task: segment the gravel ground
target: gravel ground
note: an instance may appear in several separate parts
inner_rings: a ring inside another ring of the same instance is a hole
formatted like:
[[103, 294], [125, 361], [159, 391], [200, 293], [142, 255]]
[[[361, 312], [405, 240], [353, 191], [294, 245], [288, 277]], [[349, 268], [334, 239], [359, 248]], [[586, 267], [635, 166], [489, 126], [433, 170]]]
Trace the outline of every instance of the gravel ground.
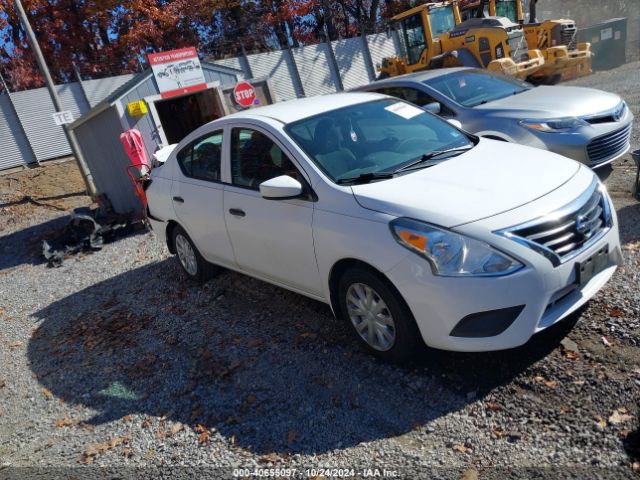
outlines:
[[[629, 194], [633, 173], [628, 157], [619, 161], [607, 180], [618, 210], [626, 262], [609, 284], [578, 314], [532, 339], [526, 346], [506, 352], [461, 354], [426, 349], [414, 363], [402, 366], [387, 365], [362, 352], [323, 304], [235, 273], [224, 272], [200, 288], [186, 280], [164, 246], [149, 233], [140, 233], [107, 245], [98, 253], [74, 256], [58, 269], [47, 268], [40, 257], [39, 240], [64, 222], [61, 210], [32, 203], [26, 212], [18, 190], [3, 197], [0, 254], [0, 477], [91, 476], [232, 476], [234, 468], [290, 467], [306, 474], [303, 468], [352, 468], [362, 477], [366, 468], [384, 468], [400, 477], [467, 478], [632, 478], [640, 472], [639, 404], [640, 392], [640, 205]], [[638, 63], [574, 82], [622, 93], [638, 116]], [[309, 472], [320, 479], [334, 472]], [[87, 203], [86, 196], [73, 201]]]

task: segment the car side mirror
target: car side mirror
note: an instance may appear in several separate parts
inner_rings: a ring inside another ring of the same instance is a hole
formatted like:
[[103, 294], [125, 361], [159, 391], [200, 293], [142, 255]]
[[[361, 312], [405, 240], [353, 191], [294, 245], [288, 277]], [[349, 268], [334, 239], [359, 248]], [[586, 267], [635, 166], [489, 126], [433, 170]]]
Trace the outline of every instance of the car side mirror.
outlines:
[[283, 175], [265, 181], [260, 184], [259, 187], [260, 192], [263, 198], [276, 200], [277, 199], [289, 199], [299, 197], [303, 192], [302, 184], [293, 178], [287, 175]]
[[447, 122], [459, 129], [462, 129], [463, 127], [462, 123], [458, 120], [454, 119], [448, 119]]
[[433, 114], [438, 115], [440, 114], [441, 110], [441, 104], [438, 102], [430, 102], [432, 103], [428, 103], [423, 106], [423, 109]]

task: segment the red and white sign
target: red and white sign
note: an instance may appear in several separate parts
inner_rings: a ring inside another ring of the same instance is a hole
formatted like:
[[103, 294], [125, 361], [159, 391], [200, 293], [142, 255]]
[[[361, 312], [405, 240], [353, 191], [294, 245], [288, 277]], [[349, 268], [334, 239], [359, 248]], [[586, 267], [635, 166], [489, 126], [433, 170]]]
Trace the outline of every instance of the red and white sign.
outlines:
[[255, 88], [251, 84], [247, 82], [239, 82], [234, 88], [233, 92], [234, 98], [237, 104], [245, 108], [250, 107], [259, 103], [256, 92]]
[[164, 52], [147, 54], [159, 89], [162, 97], [165, 98], [194, 92], [207, 88], [206, 82], [198, 56], [196, 48], [191, 47]]

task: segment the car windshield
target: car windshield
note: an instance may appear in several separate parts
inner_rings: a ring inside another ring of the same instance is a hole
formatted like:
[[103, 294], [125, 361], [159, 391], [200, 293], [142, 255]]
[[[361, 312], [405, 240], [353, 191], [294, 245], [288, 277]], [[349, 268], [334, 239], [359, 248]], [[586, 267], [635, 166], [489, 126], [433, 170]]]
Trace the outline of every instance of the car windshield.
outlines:
[[[285, 128], [288, 134], [309, 156], [314, 163], [334, 181], [341, 183], [369, 177], [389, 175], [433, 153], [454, 148], [471, 148], [474, 144], [467, 135], [435, 116], [408, 103], [394, 99], [384, 99], [345, 107], [298, 121]], [[444, 161], [460, 151], [437, 156], [437, 161]], [[432, 165], [433, 160], [422, 165], [416, 164], [416, 168]]]
[[455, 102], [466, 107], [473, 107], [523, 92], [534, 86], [520, 80], [478, 70], [464, 70], [426, 80], [422, 82]]

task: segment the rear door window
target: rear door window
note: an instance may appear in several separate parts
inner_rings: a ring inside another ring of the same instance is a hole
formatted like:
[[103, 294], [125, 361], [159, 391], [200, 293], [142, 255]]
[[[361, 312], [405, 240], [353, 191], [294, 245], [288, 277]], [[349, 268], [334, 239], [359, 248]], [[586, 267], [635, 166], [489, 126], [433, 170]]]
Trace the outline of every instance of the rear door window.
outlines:
[[200, 137], [183, 148], [177, 155], [178, 163], [183, 174], [187, 177], [202, 180], [219, 182], [221, 169], [221, 157], [223, 134], [221, 130], [213, 133]]

